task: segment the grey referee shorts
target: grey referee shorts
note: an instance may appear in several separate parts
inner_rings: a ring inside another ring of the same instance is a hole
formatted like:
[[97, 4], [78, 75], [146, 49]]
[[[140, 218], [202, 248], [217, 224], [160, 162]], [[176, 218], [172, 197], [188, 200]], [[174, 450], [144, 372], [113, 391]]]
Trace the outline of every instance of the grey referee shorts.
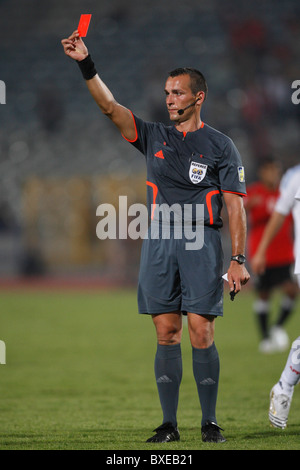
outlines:
[[196, 250], [186, 250], [187, 241], [183, 235], [181, 239], [176, 239], [171, 229], [170, 239], [154, 239], [150, 237], [143, 241], [140, 266], [138, 289], [138, 306], [140, 314], [156, 314], [180, 311], [184, 314], [188, 312], [204, 315], [223, 316], [223, 255], [220, 232], [209, 227], [204, 227], [204, 239], [203, 248]]

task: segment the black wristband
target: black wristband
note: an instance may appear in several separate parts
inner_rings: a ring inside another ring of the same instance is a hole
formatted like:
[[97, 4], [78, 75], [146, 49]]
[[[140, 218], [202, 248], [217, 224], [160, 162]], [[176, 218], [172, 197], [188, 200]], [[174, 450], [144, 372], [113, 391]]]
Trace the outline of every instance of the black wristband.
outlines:
[[97, 73], [94, 63], [91, 58], [90, 53], [86, 58], [81, 61], [77, 61], [79, 67], [85, 80], [89, 80], [93, 78]]

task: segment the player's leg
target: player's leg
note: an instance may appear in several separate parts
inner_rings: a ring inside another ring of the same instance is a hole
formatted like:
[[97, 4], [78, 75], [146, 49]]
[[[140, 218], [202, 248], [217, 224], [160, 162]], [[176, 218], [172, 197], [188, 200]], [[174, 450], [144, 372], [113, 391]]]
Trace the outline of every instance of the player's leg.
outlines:
[[192, 347], [199, 349], [207, 349], [212, 345], [214, 341], [215, 321], [215, 317], [212, 315], [201, 315], [188, 312], [188, 329]]
[[293, 343], [285, 366], [279, 380], [274, 386], [271, 391], [270, 396], [269, 419], [273, 426], [284, 429], [286, 427], [290, 408], [295, 385], [299, 382], [300, 378], [300, 335]]
[[292, 278], [289, 265], [282, 267], [281, 280], [283, 297], [282, 298], [279, 307], [279, 311], [277, 321], [271, 329], [270, 334], [272, 340], [274, 344], [277, 348], [277, 350], [282, 351], [288, 349], [290, 344], [288, 335], [284, 328], [287, 322], [290, 318], [294, 310], [295, 302], [299, 291], [297, 283]]
[[147, 441], [149, 442], [166, 442], [174, 440], [179, 440], [179, 433], [177, 427], [177, 412], [179, 395], [179, 391], [182, 375], [181, 341], [182, 329], [182, 319], [181, 312], [173, 312], [164, 314], [152, 315], [154, 325], [156, 329], [157, 341], [157, 347], [154, 366], [156, 382], [163, 414], [163, 424], [155, 430], [156, 434]]
[[253, 304], [253, 309], [256, 320], [260, 338], [259, 349], [262, 352], [271, 352], [271, 342], [269, 336], [269, 328], [270, 306], [270, 290], [263, 290], [257, 289], [257, 297]]
[[219, 232], [209, 228], [204, 228], [204, 244], [201, 250], [186, 250], [183, 242], [179, 253], [182, 294], [182, 310], [188, 313], [188, 327], [192, 347], [193, 365], [193, 370], [202, 411], [202, 439], [207, 442], [221, 442], [225, 440], [221, 434], [216, 419], [216, 406], [219, 378], [219, 356], [214, 340], [215, 316], [223, 316], [223, 257], [222, 246]]
[[299, 288], [296, 282], [292, 279], [287, 279], [282, 285], [283, 298], [280, 306], [280, 310], [276, 325], [282, 327], [285, 325], [287, 321], [290, 317], [293, 312], [295, 304], [296, 299], [299, 293]]
[[[290, 270], [290, 266], [278, 266], [267, 268], [263, 274], [256, 279], [256, 289], [258, 297], [254, 304], [254, 311], [258, 322], [258, 326], [261, 337], [259, 348], [260, 352], [269, 353], [286, 350], [289, 346], [289, 339], [287, 334], [283, 328], [283, 325], [289, 316], [293, 308], [294, 302], [292, 299], [296, 297], [297, 287], [292, 280]], [[281, 302], [279, 316], [277, 321], [270, 329], [271, 305], [270, 297], [272, 291], [279, 287], [283, 288], [285, 295]], [[282, 286], [284, 282], [285, 287]]]
[[[258, 349], [262, 352], [270, 353], [279, 351], [283, 351], [289, 348], [289, 338], [283, 327], [290, 316], [293, 310], [298, 291], [298, 287], [292, 277], [290, 265], [285, 265], [267, 268], [264, 274], [257, 279], [256, 286], [259, 298], [254, 302], [254, 310], [258, 319], [258, 323], [262, 338]], [[269, 327], [270, 309], [270, 297], [272, 290], [282, 287], [283, 296], [279, 308], [279, 314], [276, 322], [271, 328]]]
[[[284, 369], [282, 372], [280, 379], [274, 386], [271, 391], [270, 395], [269, 418], [272, 425], [283, 429], [286, 427], [294, 389], [294, 386], [300, 381], [300, 335], [293, 343]], [[300, 274], [297, 274], [298, 285], [300, 288]]]
[[267, 268], [264, 273], [256, 278], [255, 283], [256, 298], [253, 303], [253, 310], [254, 314], [257, 324], [260, 340], [259, 345], [259, 351], [266, 353], [272, 352], [272, 345], [271, 340], [269, 334], [269, 322], [271, 311], [271, 304], [270, 300], [272, 289], [272, 272], [273, 272], [271, 268]]
[[188, 326], [190, 338], [192, 346], [193, 358], [193, 370], [202, 411], [202, 435], [205, 441], [216, 442], [222, 442], [225, 440], [219, 431], [220, 428], [217, 426], [216, 411], [216, 407], [218, 391], [219, 377], [219, 356], [214, 341], [215, 317], [211, 315], [206, 316], [192, 313], [188, 313]]
[[150, 238], [144, 240], [143, 245], [139, 277], [138, 298], [139, 312], [145, 314], [151, 314], [156, 331], [157, 339], [157, 348], [155, 358], [155, 374], [158, 391], [163, 413], [163, 425], [156, 429], [156, 434], [147, 441], [149, 442], [165, 442], [179, 439], [179, 434], [177, 428], [177, 411], [179, 391], [182, 374], [181, 345], [182, 320], [181, 315], [181, 297], [180, 282], [176, 252], [176, 242], [173, 238], [167, 239], [154, 239]]

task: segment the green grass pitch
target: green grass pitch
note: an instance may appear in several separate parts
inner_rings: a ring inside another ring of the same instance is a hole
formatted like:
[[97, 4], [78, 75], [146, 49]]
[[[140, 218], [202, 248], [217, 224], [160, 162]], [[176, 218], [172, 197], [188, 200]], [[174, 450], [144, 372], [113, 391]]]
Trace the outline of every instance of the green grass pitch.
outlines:
[[[219, 445], [202, 443], [200, 432], [201, 412], [192, 371], [191, 349], [186, 325], [182, 341], [183, 363], [183, 377], [179, 401], [178, 420], [182, 441], [163, 445], [145, 444], [154, 428], [161, 424], [161, 414], [154, 376], [153, 365], [156, 341], [151, 318], [137, 314], [136, 292], [129, 290], [94, 291], [4, 290], [0, 293], [1, 310], [0, 317], [0, 339], [6, 343], [6, 365], [0, 365], [0, 450], [185, 450], [300, 450], [300, 387], [296, 386], [287, 429], [283, 431], [270, 427], [268, 420], [269, 390], [278, 379], [287, 357], [287, 352], [264, 356], [258, 353], [258, 335], [252, 311], [253, 294], [249, 290], [239, 294], [233, 303], [226, 292], [224, 317], [216, 320], [216, 343], [220, 354], [221, 370], [217, 414], [219, 424], [223, 427], [227, 442]], [[291, 340], [299, 336], [300, 326], [300, 302], [287, 327]], [[274, 299], [274, 305], [278, 305], [278, 294]]]

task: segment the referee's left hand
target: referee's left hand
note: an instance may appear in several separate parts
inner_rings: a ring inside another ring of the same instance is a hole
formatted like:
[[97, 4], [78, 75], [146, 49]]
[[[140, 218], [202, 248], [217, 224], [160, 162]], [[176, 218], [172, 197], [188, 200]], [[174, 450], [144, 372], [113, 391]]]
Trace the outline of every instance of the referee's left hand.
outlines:
[[250, 277], [250, 275], [247, 270], [244, 264], [240, 264], [235, 261], [231, 261], [228, 271], [228, 280], [230, 291], [234, 291], [236, 293], [240, 292], [242, 285], [244, 285], [249, 281]]

